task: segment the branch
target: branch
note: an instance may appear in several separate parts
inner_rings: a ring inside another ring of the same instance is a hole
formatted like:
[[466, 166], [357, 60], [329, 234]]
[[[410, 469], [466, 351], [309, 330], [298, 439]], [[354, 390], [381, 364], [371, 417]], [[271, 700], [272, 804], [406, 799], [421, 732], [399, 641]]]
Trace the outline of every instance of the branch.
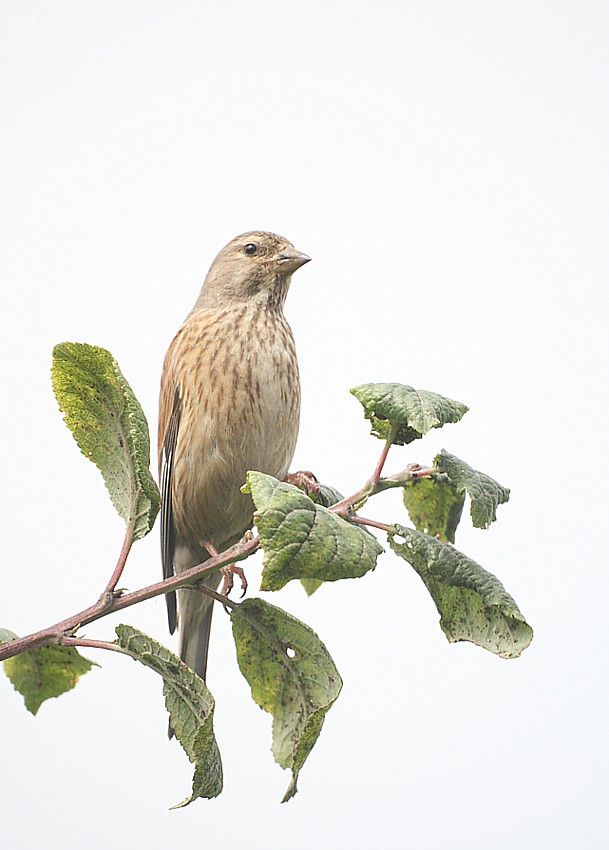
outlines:
[[[54, 644], [63, 644], [66, 638], [71, 639], [76, 630], [92, 622], [141, 602], [196, 583], [206, 574], [223, 566], [245, 559], [259, 547], [259, 538], [254, 537], [246, 542], [240, 542], [216, 556], [177, 575], [135, 591], [119, 595], [115, 593], [105, 592], [95, 604], [84, 610], [42, 630], [0, 645], [0, 661], [43, 645]], [[225, 604], [228, 600], [209, 588], [201, 585], [200, 591]], [[229, 600], [228, 604], [233, 606], [237, 604]]]
[[[115, 590], [121, 575], [133, 541], [133, 527], [129, 523], [117, 564], [105, 590], [95, 604], [53, 625], [31, 634], [0, 645], [0, 661], [39, 646], [53, 644], [94, 646], [109, 649], [113, 644], [97, 641], [85, 644], [73, 636], [79, 628], [104, 617], [147, 600], [187, 586], [196, 585], [204, 575], [221, 567], [245, 559], [257, 549], [260, 543], [258, 536], [242, 542], [190, 569], [164, 580], [129, 593], [122, 593]], [[373, 520], [358, 517], [355, 512], [373, 495], [386, 489], [404, 486], [408, 481], [434, 474], [438, 470], [422, 468], [419, 464], [411, 463], [403, 471], [385, 479], [380, 477], [391, 443], [388, 438], [373, 474], [363, 487], [351, 496], [331, 506], [329, 510], [356, 524], [367, 525], [386, 531], [391, 527]], [[234, 607], [238, 605], [205, 585], [198, 585], [197, 590], [229, 607]]]

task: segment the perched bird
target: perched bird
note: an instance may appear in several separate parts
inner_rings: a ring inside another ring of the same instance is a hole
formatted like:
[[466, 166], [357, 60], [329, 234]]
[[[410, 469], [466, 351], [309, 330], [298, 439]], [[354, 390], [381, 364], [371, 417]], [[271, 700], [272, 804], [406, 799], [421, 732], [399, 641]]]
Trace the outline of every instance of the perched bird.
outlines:
[[[162, 497], [161, 534], [163, 574], [166, 578], [196, 565], [235, 544], [253, 524], [253, 504], [250, 496], [240, 492], [248, 470], [258, 470], [283, 480], [292, 460], [299, 427], [300, 399], [299, 374], [293, 335], [282, 311], [293, 272], [311, 259], [284, 238], [270, 232], [254, 231], [236, 237], [222, 249], [211, 265], [196, 303], [169, 346], [162, 371], [159, 414], [159, 471]], [[171, 633], [179, 625], [181, 659], [205, 679], [213, 599], [192, 588], [166, 595]], [[219, 570], [205, 577], [205, 583], [216, 590], [220, 580]]]

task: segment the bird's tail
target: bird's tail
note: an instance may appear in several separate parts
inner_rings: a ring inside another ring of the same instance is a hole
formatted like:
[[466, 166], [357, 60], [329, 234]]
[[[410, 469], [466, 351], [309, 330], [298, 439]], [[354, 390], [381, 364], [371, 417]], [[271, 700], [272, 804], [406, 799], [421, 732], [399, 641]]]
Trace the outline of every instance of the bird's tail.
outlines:
[[[178, 621], [180, 632], [180, 643], [179, 654], [181, 659], [201, 678], [205, 681], [207, 668], [209, 644], [213, 611], [215, 603], [213, 599], [195, 590], [178, 590]], [[206, 581], [213, 589], [217, 588], [221, 577], [219, 572], [213, 572]], [[170, 739], [174, 734], [170, 724], [168, 732]]]
[[204, 680], [206, 676], [211, 625], [214, 606], [213, 600], [196, 591], [183, 591], [184, 595], [188, 594], [188, 598], [181, 607], [180, 616], [180, 658], [196, 673]]

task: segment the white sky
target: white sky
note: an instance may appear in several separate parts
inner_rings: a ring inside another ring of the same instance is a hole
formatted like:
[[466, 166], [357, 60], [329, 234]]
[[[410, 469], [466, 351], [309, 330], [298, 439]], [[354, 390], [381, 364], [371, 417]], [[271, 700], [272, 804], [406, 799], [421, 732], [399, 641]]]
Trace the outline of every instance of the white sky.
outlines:
[[[305, 405], [294, 468], [313, 468], [321, 479], [351, 493], [370, 473], [381, 444], [372, 439], [348, 387], [367, 381], [398, 381], [447, 394], [471, 406], [464, 420], [390, 455], [388, 471], [431, 458], [442, 446], [511, 487], [513, 498], [487, 533], [462, 526], [456, 544], [501, 578], [535, 629], [535, 641], [520, 660], [506, 662], [468, 644], [448, 645], [425, 587], [409, 567], [388, 553], [371, 576], [323, 588], [309, 601], [296, 583], [269, 598], [316, 628], [335, 660], [346, 684], [302, 773], [295, 801], [278, 805], [289, 779], [270, 756], [270, 717], [256, 708], [235, 663], [228, 618], [216, 613], [208, 681], [217, 701], [216, 728], [225, 767], [225, 790], [220, 799], [169, 812], [190, 790], [191, 769], [179, 746], [166, 740], [160, 683], [152, 673], [126, 660], [90, 652], [103, 666], [31, 717], [5, 677], [0, 675], [2, 844], [12, 850], [66, 846], [152, 848], [400, 848], [470, 850], [604, 848], [609, 840], [607, 722], [606, 369], [607, 356], [609, 8], [605, 2], [388, 2], [38, 2], [5, 0], [0, 6], [2, 310], [3, 448], [1, 626], [26, 634], [95, 601], [115, 563], [124, 532], [94, 467], [83, 460], [60, 418], [49, 381], [50, 349], [59, 340], [85, 341], [111, 349], [140, 399], [155, 433], [158, 378], [164, 350], [194, 300], [213, 255], [233, 236], [247, 229], [275, 229], [315, 259], [295, 276], [287, 310], [298, 343]], [[168, 642], [164, 601], [160, 599], [88, 627], [87, 636], [112, 639], [114, 623], [124, 620]], [[134, 549], [122, 584], [133, 589], [160, 577], [157, 529]], [[373, 501], [365, 512], [386, 521], [406, 521], [396, 492]], [[259, 566], [251, 562], [247, 572], [254, 592]]]

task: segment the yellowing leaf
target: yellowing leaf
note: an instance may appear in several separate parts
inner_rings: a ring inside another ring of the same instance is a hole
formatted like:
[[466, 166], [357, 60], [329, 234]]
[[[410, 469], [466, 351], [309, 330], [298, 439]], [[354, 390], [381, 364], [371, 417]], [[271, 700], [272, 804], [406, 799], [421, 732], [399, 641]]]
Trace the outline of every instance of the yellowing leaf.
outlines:
[[[410, 563], [426, 585], [441, 616], [440, 624], [450, 642], [465, 640], [470, 641], [504, 658], [514, 658], [520, 655], [532, 640], [533, 632], [515, 602], [497, 578], [451, 545], [444, 543], [415, 530], [396, 525], [394, 533], [389, 536], [390, 545], [395, 552]], [[395, 540], [396, 535], [403, 538], [403, 543]]]
[[56, 645], [38, 647], [4, 660], [5, 673], [15, 688], [24, 698], [26, 708], [35, 715], [43, 702], [48, 699], [56, 697], [74, 688], [80, 677], [91, 669], [93, 663], [81, 655], [76, 648]]
[[99, 467], [115, 508], [128, 525], [133, 523], [133, 540], [140, 539], [151, 530], [159, 509], [160, 499], [157, 486], [149, 471], [150, 457], [150, 442], [147, 422], [140, 405], [112, 355], [105, 349], [85, 344], [64, 342], [55, 346], [53, 353], [52, 377], [53, 388], [67, 425], [84, 455]]
[[204, 681], [180, 660], [176, 655], [147, 635], [130, 626], [120, 624], [116, 629], [119, 646], [136, 660], [158, 673], [163, 679], [164, 684], [163, 691], [172, 729], [191, 762], [195, 764], [191, 795], [174, 808], [185, 806], [199, 797], [212, 798], [220, 794], [223, 784], [223, 776], [221, 758], [213, 730], [214, 700]]
[[298, 775], [320, 733], [326, 713], [337, 698], [342, 687], [342, 680], [326, 648], [312, 629], [286, 612], [254, 597], [242, 603], [231, 611], [231, 617], [239, 667], [250, 685], [253, 698], [258, 705], [273, 716], [273, 754], [280, 767], [292, 769], [292, 780], [282, 801], [286, 801], [296, 794]]

